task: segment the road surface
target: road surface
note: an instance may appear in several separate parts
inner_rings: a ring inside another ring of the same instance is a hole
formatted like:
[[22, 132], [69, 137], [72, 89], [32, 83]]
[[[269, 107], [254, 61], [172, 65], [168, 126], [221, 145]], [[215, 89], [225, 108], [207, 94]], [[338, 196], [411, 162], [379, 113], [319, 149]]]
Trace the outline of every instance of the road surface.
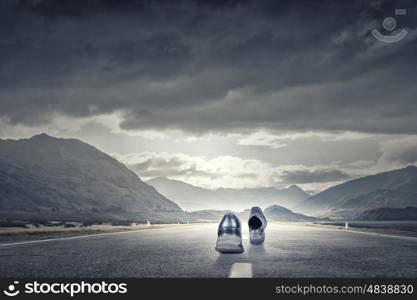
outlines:
[[247, 232], [243, 231], [245, 252], [241, 254], [220, 254], [215, 251], [217, 224], [208, 224], [118, 233], [114, 233], [36, 242], [9, 244], [0, 244], [0, 277], [74, 277], [78, 278], [101, 277], [290, 277], [417, 277], [417, 238], [395, 237], [315, 227], [272, 224], [268, 224], [264, 246], [251, 246], [247, 238]]

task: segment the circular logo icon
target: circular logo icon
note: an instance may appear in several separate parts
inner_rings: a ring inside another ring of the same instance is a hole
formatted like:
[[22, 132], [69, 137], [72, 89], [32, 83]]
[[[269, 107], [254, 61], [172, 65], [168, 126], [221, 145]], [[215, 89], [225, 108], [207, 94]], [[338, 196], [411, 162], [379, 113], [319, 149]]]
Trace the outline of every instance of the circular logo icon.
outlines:
[[382, 25], [385, 30], [390, 31], [394, 30], [397, 26], [397, 23], [395, 19], [391, 17], [388, 17], [384, 19]]

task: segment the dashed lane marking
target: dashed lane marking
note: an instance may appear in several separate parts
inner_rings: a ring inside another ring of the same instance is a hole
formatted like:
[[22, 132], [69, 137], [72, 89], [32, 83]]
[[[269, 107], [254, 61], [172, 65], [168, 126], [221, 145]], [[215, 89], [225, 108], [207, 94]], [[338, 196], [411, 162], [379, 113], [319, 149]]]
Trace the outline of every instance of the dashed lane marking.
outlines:
[[234, 263], [231, 267], [230, 273], [229, 274], [229, 278], [252, 278], [252, 264], [248, 263]]

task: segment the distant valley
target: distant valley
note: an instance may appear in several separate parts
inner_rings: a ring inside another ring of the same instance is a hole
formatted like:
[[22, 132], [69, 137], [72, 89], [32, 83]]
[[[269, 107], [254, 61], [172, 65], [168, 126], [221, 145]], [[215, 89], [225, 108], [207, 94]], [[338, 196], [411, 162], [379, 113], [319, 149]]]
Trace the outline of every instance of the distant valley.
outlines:
[[[269, 222], [314, 222], [327, 221], [327, 218], [318, 218], [297, 213], [294, 212], [284, 207], [276, 205], [271, 205], [263, 210], [264, 214]], [[227, 211], [211, 210], [200, 210], [196, 211], [190, 212], [190, 214], [194, 219], [204, 221], [210, 220], [211, 221], [220, 221], [223, 216]], [[240, 212], [236, 212], [236, 215], [240, 218], [242, 222], [246, 222], [249, 218], [250, 208]]]
[[174, 201], [185, 210], [190, 211], [205, 209], [226, 210], [242, 211], [253, 206], [259, 206], [263, 208], [273, 205], [279, 205], [290, 208], [294, 207], [309, 196], [302, 189], [295, 185], [290, 186], [287, 188], [280, 189], [272, 187], [261, 188], [229, 189], [222, 188], [214, 190], [206, 189], [198, 187], [179, 181], [166, 178], [157, 178], [147, 181], [146, 183], [155, 187], [161, 194]]

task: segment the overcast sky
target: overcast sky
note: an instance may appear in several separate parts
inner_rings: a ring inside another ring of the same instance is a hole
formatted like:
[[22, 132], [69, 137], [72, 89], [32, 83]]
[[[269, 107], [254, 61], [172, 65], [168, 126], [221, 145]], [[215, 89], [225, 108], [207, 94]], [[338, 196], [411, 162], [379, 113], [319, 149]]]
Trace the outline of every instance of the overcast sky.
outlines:
[[[22, 138], [43, 132], [60, 137], [76, 137], [95, 146], [125, 163], [144, 179], [163, 176], [210, 188], [233, 187], [284, 186], [296, 183], [307, 190], [316, 191], [356, 177], [417, 163], [417, 1], [228, 1], [227, 5], [220, 1], [152, 1], [46, 0], [14, 1], [0, 1], [0, 138]], [[397, 20], [398, 28], [408, 30], [406, 38], [396, 43], [382, 43], [369, 33], [374, 28], [387, 35], [396, 34], [382, 29], [382, 19], [392, 16]], [[394, 9], [406, 9], [408, 14], [395, 16]]]

